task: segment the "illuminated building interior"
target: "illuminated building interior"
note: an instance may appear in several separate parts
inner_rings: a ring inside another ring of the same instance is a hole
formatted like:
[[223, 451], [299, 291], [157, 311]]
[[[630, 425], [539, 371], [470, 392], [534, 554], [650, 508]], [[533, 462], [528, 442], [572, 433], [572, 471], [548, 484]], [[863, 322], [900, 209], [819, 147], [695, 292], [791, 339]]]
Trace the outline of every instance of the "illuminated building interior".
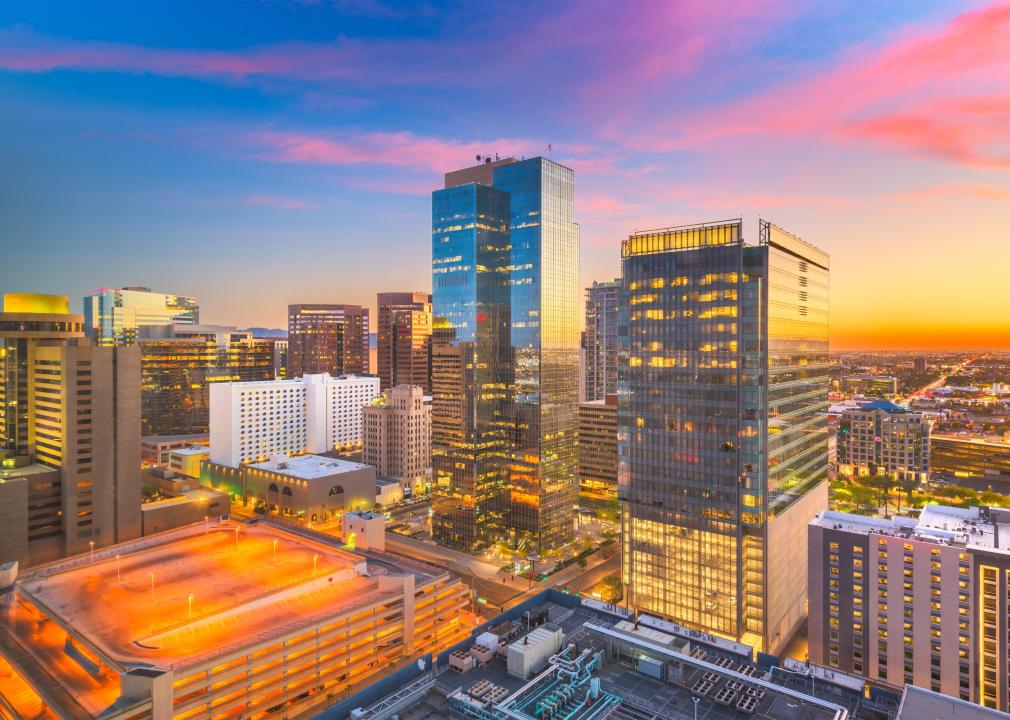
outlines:
[[438, 571], [373, 554], [365, 556], [264, 525], [248, 526], [224, 522], [208, 526], [204, 523], [47, 566], [23, 576], [3, 600], [0, 657], [14, 669], [8, 677], [0, 673], [0, 692], [6, 702], [30, 709], [33, 692], [60, 717], [183, 718], [265, 717], [282, 709], [286, 715], [324, 707], [335, 696], [372, 681], [381, 673], [461, 640], [468, 633], [466, 588]]

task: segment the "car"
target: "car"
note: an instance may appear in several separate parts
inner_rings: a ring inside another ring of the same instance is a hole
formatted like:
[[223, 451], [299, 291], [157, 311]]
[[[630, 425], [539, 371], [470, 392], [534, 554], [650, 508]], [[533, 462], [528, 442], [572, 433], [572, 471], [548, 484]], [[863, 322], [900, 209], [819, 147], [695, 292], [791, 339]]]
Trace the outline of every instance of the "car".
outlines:
[[265, 505], [258, 505], [254, 507], [254, 513], [258, 514], [263, 515], [267, 513], [267, 509]]

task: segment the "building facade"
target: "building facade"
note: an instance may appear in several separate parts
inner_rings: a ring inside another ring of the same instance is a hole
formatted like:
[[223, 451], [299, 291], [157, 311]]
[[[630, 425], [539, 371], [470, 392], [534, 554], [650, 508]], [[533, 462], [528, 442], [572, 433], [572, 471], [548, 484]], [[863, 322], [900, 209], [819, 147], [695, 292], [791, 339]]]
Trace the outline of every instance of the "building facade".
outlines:
[[[27, 382], [15, 395], [28, 403], [22, 414], [26, 445], [22, 448], [14, 437], [4, 454], [0, 476], [0, 562], [16, 560], [25, 565], [35, 565], [135, 538], [140, 535], [140, 439], [139, 354], [135, 348], [94, 347], [81, 339], [52, 338], [19, 346], [17, 358], [26, 360]], [[39, 317], [31, 321], [21, 318], [5, 340], [22, 340], [25, 332], [38, 332], [49, 321]], [[13, 321], [9, 312], [0, 317], [0, 326]]]
[[617, 499], [618, 402], [616, 394], [609, 394], [605, 399], [580, 403], [578, 415], [579, 501], [588, 502], [612, 501]]
[[574, 175], [570, 169], [541, 157], [520, 161], [505, 159], [446, 174], [446, 188], [433, 192], [433, 463], [436, 487], [443, 499], [435, 505], [434, 535], [442, 542], [470, 547], [507, 538], [516, 545], [534, 551], [561, 544], [571, 537], [577, 489], [576, 412], [578, 397], [578, 229], [572, 214]]
[[362, 409], [380, 394], [378, 378], [373, 376], [334, 377], [322, 374], [278, 381], [216, 383], [210, 386], [210, 435], [211, 461], [221, 465], [234, 467], [253, 462], [262, 462], [279, 455], [289, 456], [307, 453], [324, 453], [332, 450], [351, 451], [362, 447]]
[[1004, 711], [1010, 706], [1006, 642], [1008, 608], [1010, 604], [1010, 512], [993, 508], [960, 508], [926, 505], [918, 518], [874, 518], [838, 512], [823, 512], [809, 527], [809, 647], [810, 661], [865, 677], [876, 684], [897, 688], [910, 684]]
[[875, 375], [849, 375], [842, 378], [841, 386], [843, 391], [856, 394], [861, 394], [865, 396], [886, 398], [896, 395], [898, 391], [897, 379], [891, 376]]
[[226, 326], [181, 325], [173, 327], [171, 337], [138, 341], [141, 351], [142, 432], [144, 436], [201, 434], [209, 432], [209, 385], [219, 382], [246, 382], [272, 380], [275, 376], [275, 349], [272, 341], [253, 338], [251, 333]]
[[399, 385], [383, 392], [382, 396], [373, 401], [363, 409], [363, 463], [375, 467], [380, 477], [397, 479], [408, 495], [420, 494], [425, 491], [430, 480], [431, 458], [431, 398], [424, 395], [422, 388], [411, 385]]
[[118, 289], [104, 288], [83, 298], [84, 318], [88, 336], [94, 344], [102, 346], [117, 345], [131, 346], [141, 339], [171, 336], [174, 324], [199, 324], [199, 308], [196, 298], [152, 291], [148, 288], [135, 286]]
[[339, 459], [308, 454], [291, 458], [282, 457], [241, 467], [243, 490], [242, 494], [246, 502], [261, 506], [285, 516], [297, 517], [310, 522], [323, 521], [353, 509], [372, 509], [376, 502], [376, 469], [371, 466]]
[[431, 365], [430, 350], [432, 327], [432, 297], [430, 293], [416, 292], [389, 292], [377, 294], [378, 329], [377, 334], [377, 370], [383, 390], [405, 384], [420, 387], [425, 394], [431, 393]]
[[842, 411], [838, 421], [837, 438], [837, 455], [840, 473], [848, 475], [862, 475], [884, 473], [900, 479], [916, 479], [922, 482], [928, 480], [931, 422], [923, 414], [909, 411], [888, 401], [875, 401]]
[[618, 322], [618, 308], [620, 285], [620, 280], [605, 282], [594, 282], [592, 286], [586, 289], [585, 328], [583, 339], [584, 361], [584, 400], [589, 401], [603, 400], [608, 394], [615, 394], [617, 389], [618, 355], [619, 351]]
[[368, 374], [369, 369], [369, 310], [358, 305], [336, 304], [295, 304], [288, 307], [287, 377], [294, 378], [309, 374], [354, 375]]
[[1010, 441], [1003, 437], [993, 436], [933, 435], [930, 440], [930, 460], [931, 474], [955, 483], [984, 489], [989, 487], [998, 492], [1007, 492], [1010, 488]]
[[827, 503], [828, 255], [762, 220], [759, 245], [745, 245], [740, 220], [634, 234], [623, 244], [622, 339], [628, 353], [619, 370], [619, 423], [618, 493], [623, 505], [623, 573], [629, 605], [694, 628], [745, 643], [766, 652], [776, 653], [803, 621], [806, 589], [806, 525]]

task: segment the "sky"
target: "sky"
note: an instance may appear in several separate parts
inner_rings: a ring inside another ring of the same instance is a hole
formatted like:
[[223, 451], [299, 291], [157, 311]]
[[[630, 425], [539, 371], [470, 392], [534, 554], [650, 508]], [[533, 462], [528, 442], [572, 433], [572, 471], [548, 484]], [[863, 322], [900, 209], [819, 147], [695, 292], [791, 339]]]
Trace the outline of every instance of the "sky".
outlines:
[[0, 13], [0, 291], [83, 295], [99, 287], [137, 285], [198, 297], [204, 323], [284, 327], [288, 302], [375, 303], [375, 292], [430, 288], [430, 195], [445, 171], [473, 164], [475, 154], [549, 156], [575, 169], [583, 285], [620, 275], [619, 243], [635, 230], [743, 217], [746, 239], [755, 243], [760, 216], [831, 253], [831, 349], [981, 349], [1010, 348], [1010, 1], [852, 0], [603, 0], [479, 3], [340, 0], [253, 2], [103, 2], [7, 0]]

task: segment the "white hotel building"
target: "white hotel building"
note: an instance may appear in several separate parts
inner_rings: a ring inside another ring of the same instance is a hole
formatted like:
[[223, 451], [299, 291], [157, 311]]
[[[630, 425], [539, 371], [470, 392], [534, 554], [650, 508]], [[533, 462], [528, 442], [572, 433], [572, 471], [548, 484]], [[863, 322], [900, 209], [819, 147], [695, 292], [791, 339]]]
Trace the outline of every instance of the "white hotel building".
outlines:
[[285, 380], [251, 382], [215, 383], [210, 385], [210, 461], [232, 467], [247, 463], [263, 461], [275, 456], [325, 452], [334, 449], [354, 449], [360, 447], [362, 440], [362, 409], [380, 394], [380, 379], [372, 376], [331, 376], [326, 373]]

